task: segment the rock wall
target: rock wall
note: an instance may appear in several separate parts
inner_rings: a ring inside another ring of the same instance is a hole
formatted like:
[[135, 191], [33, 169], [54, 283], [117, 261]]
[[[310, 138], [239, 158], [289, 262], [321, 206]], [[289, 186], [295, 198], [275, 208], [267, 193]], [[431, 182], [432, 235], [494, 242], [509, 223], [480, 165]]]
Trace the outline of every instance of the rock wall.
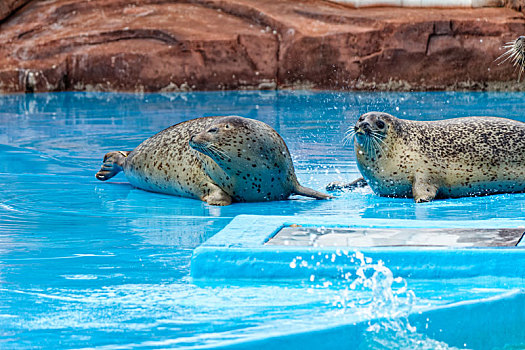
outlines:
[[31, 0], [0, 0], [0, 21], [4, 20], [5, 19], [10, 15], [18, 8], [30, 1]]
[[513, 9], [517, 11], [523, 11], [525, 8], [525, 0], [505, 0], [505, 1], [504, 5], [509, 8]]
[[525, 18], [523, 14], [509, 8], [454, 9], [365, 8], [357, 9], [321, 0], [204, 0], [182, 1], [156, 0], [63, 0], [41, 1], [33, 0], [0, 23], [0, 92], [77, 90], [120, 91], [161, 91], [239, 89], [266, 89], [300, 87], [324, 89], [410, 90], [463, 89], [523, 89], [511, 64], [498, 65], [494, 61], [502, 52], [501, 45], [525, 33]]

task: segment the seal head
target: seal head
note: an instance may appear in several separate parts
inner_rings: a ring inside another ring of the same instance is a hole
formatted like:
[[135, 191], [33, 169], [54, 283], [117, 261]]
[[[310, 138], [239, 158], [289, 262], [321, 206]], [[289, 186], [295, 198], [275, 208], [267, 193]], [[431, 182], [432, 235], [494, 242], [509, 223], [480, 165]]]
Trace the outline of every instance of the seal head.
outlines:
[[384, 113], [368, 113], [361, 116], [354, 127], [355, 139], [355, 146], [361, 150], [359, 154], [369, 158], [373, 161], [383, 156], [386, 149], [384, 140], [388, 137], [388, 132], [393, 126], [394, 120], [391, 115]]
[[[399, 148], [399, 141], [406, 145], [401, 137], [399, 136], [402, 132], [402, 126], [399, 119], [387, 113], [375, 112], [370, 112], [361, 116], [356, 123], [354, 127], [355, 136], [354, 139], [354, 146], [358, 168], [363, 176], [374, 192], [382, 196], [411, 197], [411, 185], [407, 181], [403, 163], [397, 160], [396, 154]], [[392, 170], [399, 165], [398, 171]]]

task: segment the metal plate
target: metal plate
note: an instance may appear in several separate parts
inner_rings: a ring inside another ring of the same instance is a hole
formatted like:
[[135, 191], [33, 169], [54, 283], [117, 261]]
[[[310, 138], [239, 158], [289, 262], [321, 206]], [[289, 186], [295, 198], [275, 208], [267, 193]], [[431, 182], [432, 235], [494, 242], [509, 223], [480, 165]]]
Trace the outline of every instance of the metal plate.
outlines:
[[267, 245], [290, 246], [337, 247], [412, 247], [416, 246], [427, 247], [512, 247], [518, 244], [524, 233], [523, 228], [496, 228], [492, 229], [488, 228], [345, 228], [307, 227], [293, 225], [284, 227], [265, 244]]

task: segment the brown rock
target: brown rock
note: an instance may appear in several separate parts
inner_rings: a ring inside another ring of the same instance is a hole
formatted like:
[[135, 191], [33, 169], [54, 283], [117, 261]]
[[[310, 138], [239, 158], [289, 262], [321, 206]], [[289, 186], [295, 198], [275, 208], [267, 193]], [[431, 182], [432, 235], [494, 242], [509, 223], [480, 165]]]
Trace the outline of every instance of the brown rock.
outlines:
[[502, 52], [500, 46], [525, 32], [525, 18], [521, 13], [507, 8], [459, 9], [372, 8], [356, 9], [320, 0], [200, 0], [176, 2], [164, 0], [56, 0], [30, 3], [5, 20], [0, 27], [0, 92], [28, 91], [88, 90], [164, 91], [291, 87], [304, 87], [338, 89], [375, 89], [388, 90], [521, 88], [511, 65], [497, 65], [494, 61]]
[[0, 22], [5, 19], [10, 15], [18, 8], [29, 2], [31, 0], [0, 0]]
[[525, 8], [525, 0], [505, 0], [505, 6], [509, 8], [513, 9], [517, 11], [523, 11]]

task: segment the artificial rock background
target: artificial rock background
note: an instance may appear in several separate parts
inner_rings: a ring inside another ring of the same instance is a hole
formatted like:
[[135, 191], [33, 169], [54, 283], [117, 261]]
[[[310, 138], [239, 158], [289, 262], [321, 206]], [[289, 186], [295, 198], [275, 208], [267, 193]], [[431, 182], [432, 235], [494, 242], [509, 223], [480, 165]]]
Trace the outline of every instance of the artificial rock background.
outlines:
[[1, 0], [0, 5], [0, 92], [20, 92], [70, 90], [170, 91], [256, 88], [263, 89], [295, 87], [362, 90], [511, 89], [518, 90], [525, 89], [524, 84], [516, 82], [517, 74], [511, 64], [499, 65], [493, 61], [502, 53], [501, 45], [525, 33], [525, 17], [521, 12], [508, 8], [454, 9], [368, 8], [356, 9], [321, 0], [194, 0], [190, 1], [144, 0]]

